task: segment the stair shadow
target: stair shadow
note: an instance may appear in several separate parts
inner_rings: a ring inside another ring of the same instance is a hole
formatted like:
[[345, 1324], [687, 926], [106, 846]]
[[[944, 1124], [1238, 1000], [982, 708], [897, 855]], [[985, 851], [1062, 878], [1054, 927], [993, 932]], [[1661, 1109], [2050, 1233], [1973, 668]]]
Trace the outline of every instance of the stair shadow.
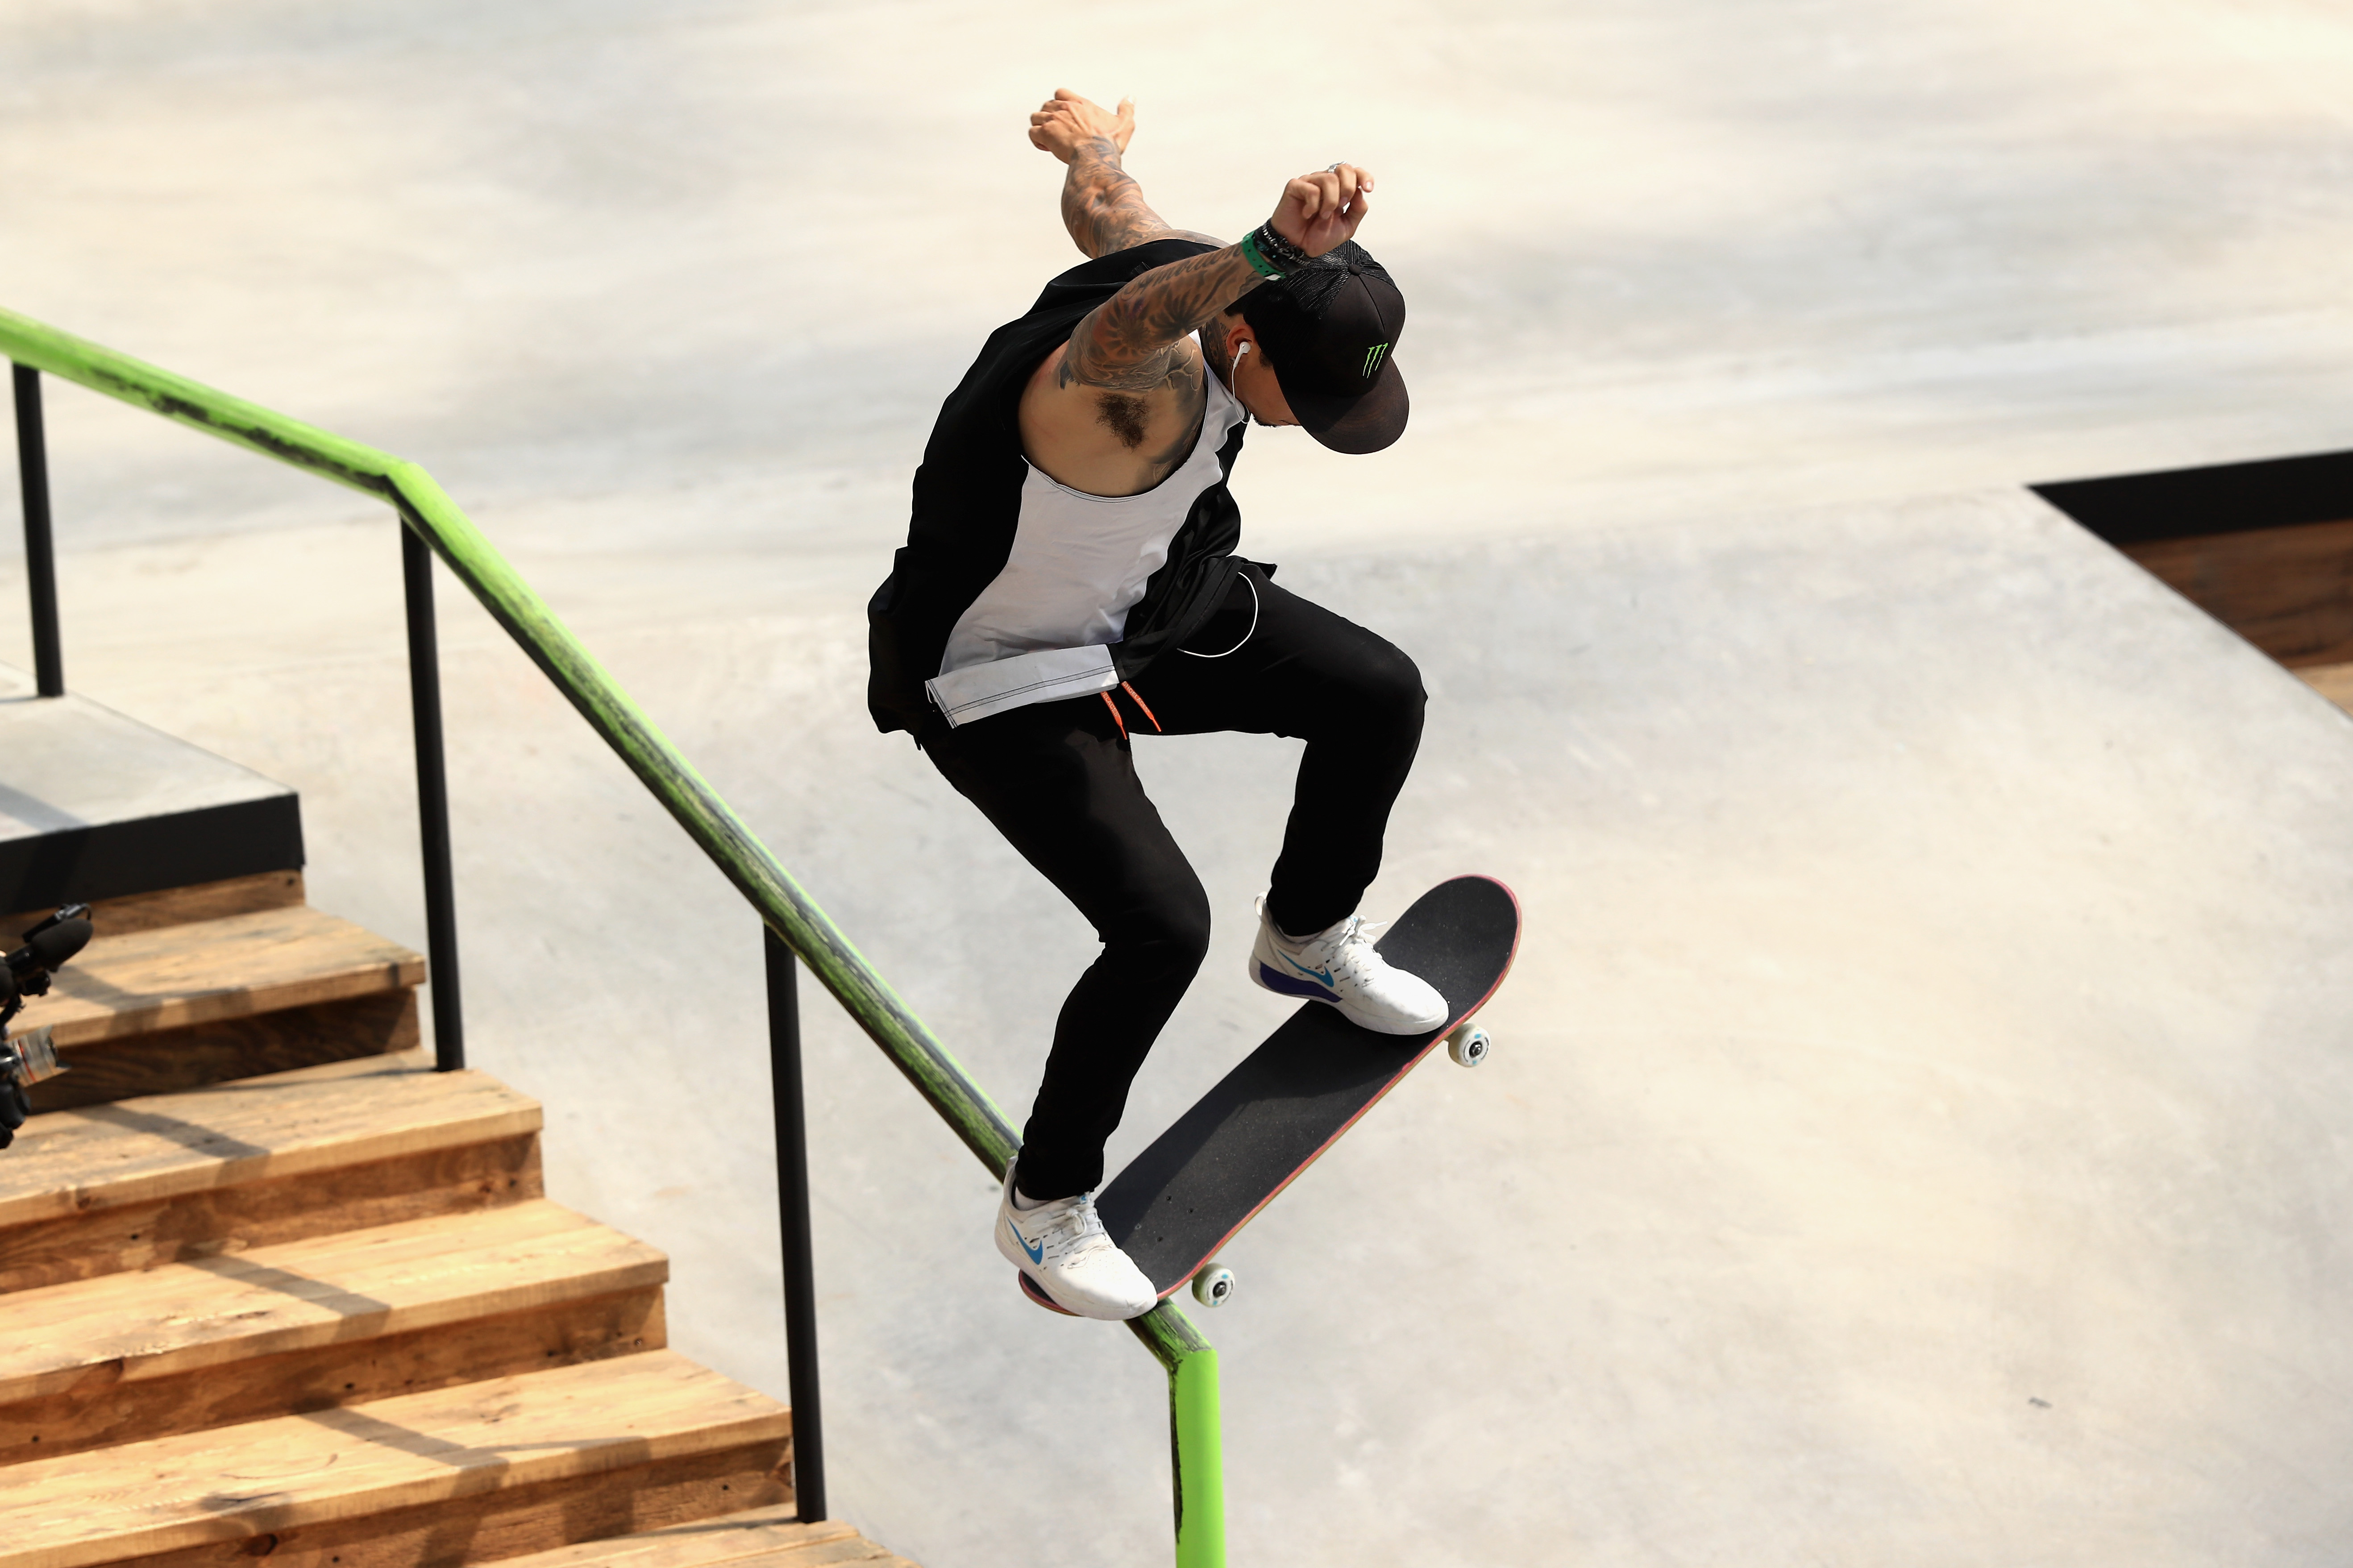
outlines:
[[[541, 1450], [577, 1451], [584, 1446], [575, 1441], [479, 1447], [454, 1443], [369, 1414], [364, 1408], [345, 1407], [303, 1414], [301, 1417], [344, 1436], [449, 1466], [455, 1483], [446, 1499], [473, 1498], [502, 1489], [517, 1456]], [[478, 1512], [428, 1522], [424, 1539], [415, 1543], [412, 1561], [421, 1564], [455, 1564], [470, 1561], [472, 1545], [491, 1521]], [[575, 1474], [562, 1478], [588, 1483], [565, 1509], [565, 1539], [577, 1541], [611, 1533], [602, 1521], [610, 1510], [595, 1496], [594, 1476]], [[217, 1491], [197, 1500], [198, 1506], [218, 1516], [258, 1511], [292, 1500], [285, 1490], [267, 1487], [250, 1493]], [[596, 1450], [613, 1458], [595, 1474], [605, 1475], [654, 1459], [653, 1446], [644, 1437], [629, 1436], [594, 1445]], [[429, 1502], [406, 1505], [391, 1511], [406, 1514], [434, 1506]]]
[[[400, 1051], [363, 1058], [369, 1066], [340, 1075], [341, 1079], [352, 1079], [398, 1076], [431, 1076], [437, 1071], [429, 1049], [422, 1047], [411, 1047]], [[227, 1080], [183, 1092], [199, 1092], [208, 1095], [283, 1094], [295, 1086], [262, 1079]]]
[[442, 1463], [463, 1472], [480, 1472], [486, 1478], [480, 1485], [461, 1486], [458, 1496], [491, 1488], [512, 1468], [512, 1456], [541, 1451], [577, 1451], [587, 1446], [601, 1454], [618, 1454], [622, 1464], [646, 1463], [655, 1457], [652, 1444], [642, 1436], [629, 1436], [587, 1445], [578, 1440], [475, 1446], [452, 1442], [370, 1414], [365, 1406], [346, 1406], [304, 1414], [301, 1418], [349, 1437]]
[[[158, 1009], [173, 1002], [198, 996], [250, 1000], [254, 992], [250, 986], [229, 988], [195, 984], [153, 991], [132, 991], [113, 984], [93, 972], [69, 968], [59, 970], [53, 978], [49, 996], [100, 1006], [116, 1015], [132, 1015]], [[27, 1005], [26, 1016], [35, 1026], [40, 1022], [38, 1002]], [[106, 1037], [120, 1037], [120, 1034], [144, 1032], [144, 1024], [136, 1028], [121, 1030]]]
[[126, 1130], [150, 1134], [187, 1149], [228, 1159], [268, 1155], [272, 1152], [269, 1147], [247, 1142], [197, 1122], [157, 1113], [130, 1110], [121, 1101], [87, 1105], [51, 1114], [72, 1115]]
[[[448, 1466], [459, 1481], [449, 1496], [463, 1497], [498, 1489], [512, 1468], [514, 1457], [539, 1451], [579, 1452], [585, 1446], [577, 1440], [512, 1444], [484, 1447], [457, 1443], [373, 1415], [365, 1406], [340, 1406], [330, 1409], [299, 1414], [299, 1418], [325, 1427], [339, 1436]], [[612, 1469], [653, 1459], [653, 1446], [644, 1437], [628, 1436], [586, 1446], [602, 1454], [618, 1453], [620, 1462], [601, 1468]], [[213, 1512], [232, 1512], [286, 1496], [281, 1490], [267, 1489], [250, 1493], [216, 1492], [199, 1500], [199, 1505]], [[318, 1470], [332, 1468], [337, 1461], [331, 1457]]]
[[[271, 1150], [220, 1132], [197, 1121], [127, 1109], [124, 1101], [104, 1101], [41, 1113], [46, 1116], [76, 1116], [127, 1130], [150, 1133], [195, 1152], [217, 1153], [225, 1159], [268, 1154]], [[208, 1096], [283, 1094], [290, 1086], [254, 1079], [228, 1080], [203, 1086], [200, 1091]], [[431, 1073], [433, 1069], [429, 1064], [403, 1064], [396, 1059], [406, 1052], [371, 1059], [383, 1064], [347, 1075], [353, 1079]]]
[[331, 1281], [232, 1254], [181, 1259], [183, 1265], [237, 1283], [271, 1290], [336, 1313], [339, 1320], [330, 1343], [371, 1337], [381, 1331], [394, 1310], [392, 1304], [339, 1287]]

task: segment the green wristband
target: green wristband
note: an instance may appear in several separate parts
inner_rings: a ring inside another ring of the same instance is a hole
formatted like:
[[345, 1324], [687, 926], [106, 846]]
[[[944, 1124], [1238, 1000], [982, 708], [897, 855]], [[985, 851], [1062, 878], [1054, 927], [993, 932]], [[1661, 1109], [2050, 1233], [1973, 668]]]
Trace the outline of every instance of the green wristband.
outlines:
[[1266, 258], [1256, 242], [1255, 231], [1245, 235], [1240, 244], [1240, 247], [1246, 260], [1257, 273], [1271, 280], [1279, 280], [1284, 276]]

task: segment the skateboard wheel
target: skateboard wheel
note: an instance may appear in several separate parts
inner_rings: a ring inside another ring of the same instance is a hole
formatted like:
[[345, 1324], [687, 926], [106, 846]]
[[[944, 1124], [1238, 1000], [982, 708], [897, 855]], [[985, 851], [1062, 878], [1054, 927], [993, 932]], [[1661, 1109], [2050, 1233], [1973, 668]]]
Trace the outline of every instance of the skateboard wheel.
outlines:
[[1466, 1023], [1449, 1035], [1447, 1043], [1449, 1056], [1457, 1065], [1474, 1068], [1485, 1060], [1492, 1047], [1492, 1039], [1483, 1029]]
[[1211, 1308], [1220, 1307], [1229, 1301], [1235, 1288], [1235, 1276], [1229, 1268], [1213, 1262], [1200, 1270], [1193, 1279], [1191, 1289], [1195, 1299], [1203, 1305]]

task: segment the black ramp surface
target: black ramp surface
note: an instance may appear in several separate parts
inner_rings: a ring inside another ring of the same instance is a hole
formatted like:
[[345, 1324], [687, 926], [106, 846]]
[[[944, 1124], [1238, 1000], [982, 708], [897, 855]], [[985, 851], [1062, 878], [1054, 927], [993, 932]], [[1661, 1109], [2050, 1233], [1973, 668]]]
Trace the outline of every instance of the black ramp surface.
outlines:
[[1329, 1005], [1308, 1002], [1114, 1178], [1098, 1197], [1098, 1211], [1111, 1238], [1132, 1257], [1163, 1294], [1193, 1274], [1228, 1237], [1493, 990], [1509, 965], [1518, 935], [1518, 909], [1510, 890], [1489, 878], [1472, 876], [1443, 882], [1416, 901], [1376, 944], [1386, 959], [1435, 984], [1449, 1003], [1449, 1022], [1429, 1035], [1381, 1036], [1351, 1025]]

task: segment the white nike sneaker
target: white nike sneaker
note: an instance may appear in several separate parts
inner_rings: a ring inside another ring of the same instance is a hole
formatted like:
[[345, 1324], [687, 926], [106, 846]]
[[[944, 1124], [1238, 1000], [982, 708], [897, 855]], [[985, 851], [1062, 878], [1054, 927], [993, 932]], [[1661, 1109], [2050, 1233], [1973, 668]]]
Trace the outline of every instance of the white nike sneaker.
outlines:
[[997, 1245], [1002, 1255], [1065, 1310], [1084, 1318], [1123, 1321], [1151, 1310], [1159, 1299], [1150, 1281], [1124, 1251], [1110, 1241], [1098, 1216], [1092, 1194], [1048, 1202], [1024, 1211], [1014, 1206], [1014, 1169], [1008, 1168], [996, 1227]]
[[1388, 922], [1367, 927], [1359, 914], [1296, 942], [1279, 931], [1261, 896], [1256, 902], [1261, 928], [1250, 959], [1250, 978], [1263, 989], [1334, 1005], [1352, 1023], [1377, 1033], [1409, 1036], [1436, 1030], [1451, 1016], [1444, 996], [1427, 981], [1389, 965], [1375, 949], [1372, 936]]

